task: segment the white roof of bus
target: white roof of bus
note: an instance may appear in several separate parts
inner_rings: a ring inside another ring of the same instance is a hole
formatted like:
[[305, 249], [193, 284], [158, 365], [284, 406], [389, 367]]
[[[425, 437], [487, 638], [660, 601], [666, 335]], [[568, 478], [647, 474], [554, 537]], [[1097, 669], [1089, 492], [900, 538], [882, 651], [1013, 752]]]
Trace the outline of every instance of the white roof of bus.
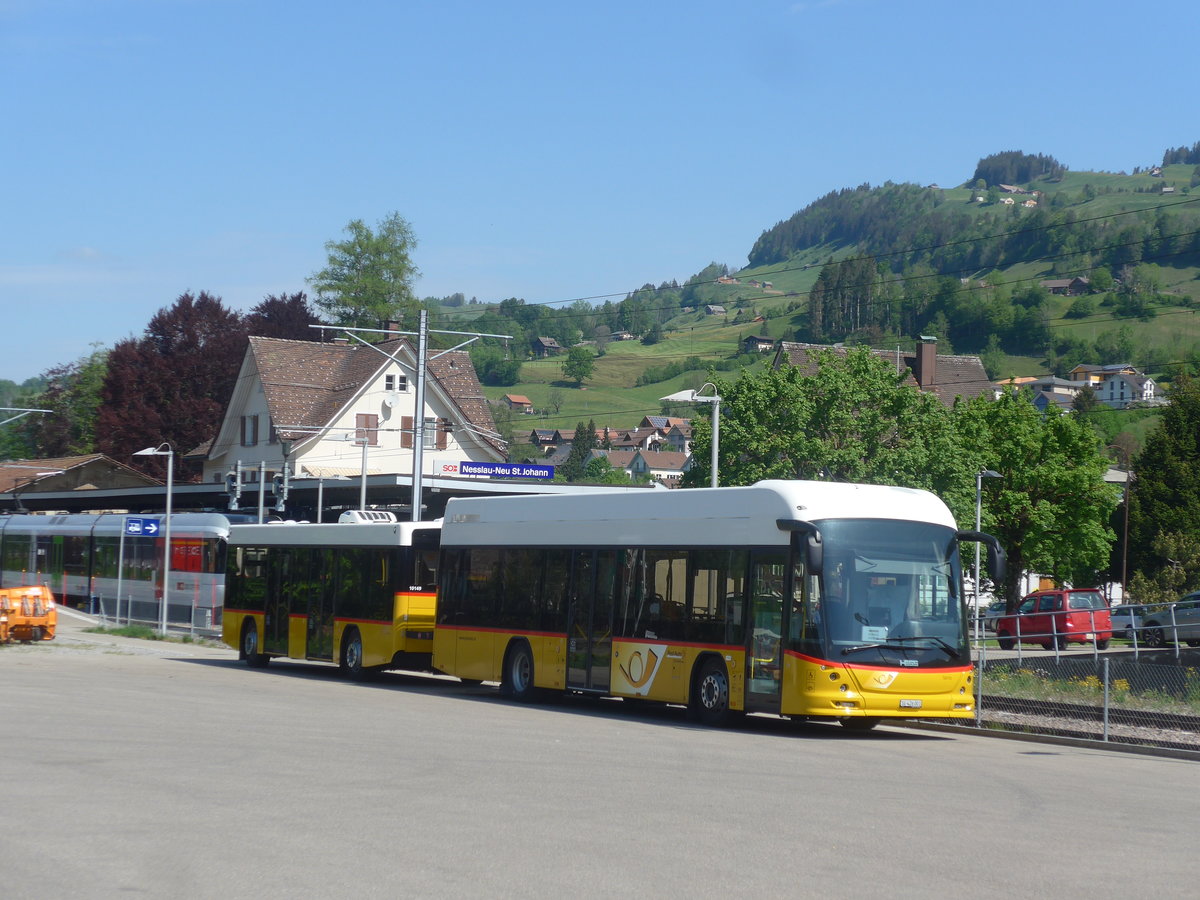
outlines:
[[406, 546], [411, 544], [413, 530], [440, 529], [442, 519], [421, 522], [353, 523], [331, 523], [281, 522], [258, 524], [240, 524], [230, 526], [229, 543], [234, 546], [320, 546], [324, 547], [345, 546], [357, 547], [380, 546]]
[[901, 487], [837, 483], [774, 480], [747, 487], [684, 489], [641, 495], [627, 493], [485, 498], [452, 498], [447, 505], [442, 532], [443, 546], [503, 546], [517, 543], [540, 546], [592, 545], [701, 546], [764, 546], [788, 544], [789, 533], [778, 528], [777, 519], [817, 522], [831, 518], [909, 520], [958, 527], [945, 503], [930, 492]]

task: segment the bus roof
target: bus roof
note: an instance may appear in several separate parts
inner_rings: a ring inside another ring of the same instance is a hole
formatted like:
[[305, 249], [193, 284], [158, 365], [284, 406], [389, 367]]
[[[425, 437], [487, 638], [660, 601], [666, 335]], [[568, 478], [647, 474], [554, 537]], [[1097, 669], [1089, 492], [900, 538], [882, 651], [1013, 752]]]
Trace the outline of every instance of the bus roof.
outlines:
[[234, 546], [268, 547], [273, 546], [366, 547], [408, 546], [412, 544], [414, 532], [440, 529], [443, 520], [438, 521], [369, 523], [359, 522], [325, 523], [321, 524], [290, 522], [232, 525], [229, 534], [229, 545]]
[[776, 524], [780, 519], [815, 522], [831, 519], [885, 519], [931, 523], [954, 529], [958, 526], [943, 501], [928, 491], [900, 487], [826, 482], [772, 480], [745, 487], [682, 489], [643, 495], [625, 493], [487, 498], [453, 498], [448, 502], [442, 532], [442, 546], [510, 546], [516, 544], [535, 546], [759, 546], [786, 545], [791, 535]]

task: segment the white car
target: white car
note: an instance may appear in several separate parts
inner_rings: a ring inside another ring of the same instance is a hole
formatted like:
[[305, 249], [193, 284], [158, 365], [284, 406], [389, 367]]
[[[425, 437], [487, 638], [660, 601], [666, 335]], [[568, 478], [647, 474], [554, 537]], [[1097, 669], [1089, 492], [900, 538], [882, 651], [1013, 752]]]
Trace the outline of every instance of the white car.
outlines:
[[1143, 618], [1143, 625], [1139, 640], [1143, 638], [1147, 646], [1158, 647], [1184, 640], [1190, 646], [1200, 646], [1200, 590], [1184, 595], [1178, 602], [1146, 611]]
[[1005, 603], [1002, 601], [998, 601], [991, 604], [984, 610], [980, 613], [981, 624], [984, 629], [990, 631], [995, 632], [996, 629], [997, 619], [1005, 614]]
[[1143, 620], [1145, 616], [1145, 607], [1140, 605], [1118, 605], [1111, 608], [1112, 630], [1114, 637], [1132, 639], [1136, 630], [1139, 642], [1145, 642], [1141, 632]]

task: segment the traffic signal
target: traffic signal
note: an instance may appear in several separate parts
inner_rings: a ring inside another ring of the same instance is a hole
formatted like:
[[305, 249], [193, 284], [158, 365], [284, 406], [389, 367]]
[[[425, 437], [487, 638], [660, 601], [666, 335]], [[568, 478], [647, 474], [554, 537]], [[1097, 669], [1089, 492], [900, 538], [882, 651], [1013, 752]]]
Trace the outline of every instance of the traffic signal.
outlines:
[[276, 502], [275, 507], [276, 511], [282, 511], [284, 510], [289, 490], [289, 481], [286, 469], [284, 472], [275, 474], [272, 478], [272, 487]]
[[225, 479], [226, 487], [226, 492], [229, 497], [229, 510], [236, 510], [238, 507], [238, 500], [241, 494], [240, 472], [235, 471], [228, 472]]

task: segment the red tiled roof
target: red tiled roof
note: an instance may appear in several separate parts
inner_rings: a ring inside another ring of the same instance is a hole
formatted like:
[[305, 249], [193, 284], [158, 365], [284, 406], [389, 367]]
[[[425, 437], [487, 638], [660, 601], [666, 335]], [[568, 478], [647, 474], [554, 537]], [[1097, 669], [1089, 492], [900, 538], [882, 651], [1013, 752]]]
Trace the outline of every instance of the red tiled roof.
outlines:
[[[379, 351], [390, 354], [404, 347], [410, 360], [416, 357], [410, 343], [403, 339], [388, 341], [369, 347], [357, 343], [300, 341], [250, 336], [250, 348], [261, 380], [272, 421], [308, 429], [324, 427], [379, 370], [386, 361]], [[449, 351], [433, 357], [428, 361], [428, 374], [439, 384], [462, 413], [464, 421], [479, 429], [495, 433], [495, 424], [467, 351]], [[503, 455], [505, 449], [498, 439], [479, 435], [480, 439]], [[280, 437], [304, 437], [308, 431], [289, 433], [280, 427]]]

